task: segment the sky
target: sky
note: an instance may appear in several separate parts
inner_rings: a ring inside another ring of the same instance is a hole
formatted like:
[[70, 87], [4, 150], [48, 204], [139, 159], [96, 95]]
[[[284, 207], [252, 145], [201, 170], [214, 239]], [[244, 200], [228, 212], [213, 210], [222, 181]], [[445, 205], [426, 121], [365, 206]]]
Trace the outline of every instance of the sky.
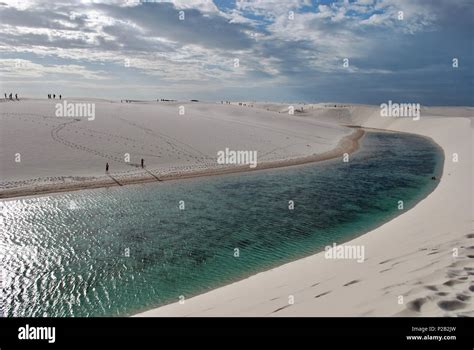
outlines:
[[389, 101], [427, 105], [457, 105], [474, 106], [474, 0], [356, 0], [352, 1], [300, 0], [213, 0], [176, 0], [171, 2], [122, 0], [102, 1], [0, 0], [0, 91], [17, 93], [21, 96], [44, 97], [50, 92], [65, 96], [153, 100], [162, 98], [183, 100], [196, 99], [209, 101], [232, 100], [290, 102], [334, 102], [380, 104]]

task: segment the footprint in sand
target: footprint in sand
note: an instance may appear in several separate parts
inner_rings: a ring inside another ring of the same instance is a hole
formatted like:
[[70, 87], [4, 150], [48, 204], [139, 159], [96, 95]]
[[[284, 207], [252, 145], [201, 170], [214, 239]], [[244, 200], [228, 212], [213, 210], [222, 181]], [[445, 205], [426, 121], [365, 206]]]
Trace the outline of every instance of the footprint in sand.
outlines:
[[449, 286], [450, 287], [457, 284], [463, 283], [463, 282], [453, 279], [449, 280], [447, 282], [443, 283], [445, 286]]
[[353, 280], [345, 284], [343, 285], [346, 286], [347, 286], [358, 283], [359, 282], [361, 281], [359, 280]]
[[444, 301], [439, 301], [437, 304], [440, 308], [446, 311], [452, 311], [461, 309], [465, 308], [467, 304], [464, 303], [458, 300], [442, 300]]
[[328, 294], [332, 291], [328, 291], [323, 293], [322, 293], [315, 296], [314, 298], [318, 298]]
[[422, 305], [428, 300], [425, 298], [418, 298], [414, 300], [407, 303], [407, 309], [412, 310], [410, 311], [420, 312]]
[[465, 294], [460, 293], [456, 295], [456, 298], [459, 300], [464, 302], [470, 299], [471, 297], [469, 295], [465, 295]]
[[284, 306], [277, 309], [272, 312], [273, 313], [275, 313], [282, 310], [288, 308], [286, 307], [292, 306], [290, 304], [285, 306]]

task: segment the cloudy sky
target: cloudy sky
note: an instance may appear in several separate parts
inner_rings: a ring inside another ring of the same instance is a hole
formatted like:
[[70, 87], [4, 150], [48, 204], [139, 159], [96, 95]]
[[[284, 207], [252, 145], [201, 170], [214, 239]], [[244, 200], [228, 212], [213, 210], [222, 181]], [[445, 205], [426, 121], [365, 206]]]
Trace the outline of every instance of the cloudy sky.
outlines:
[[[474, 0], [356, 0], [352, 1], [278, 0], [231, 1], [225, 0], [176, 0], [172, 2], [123, 0], [103, 1], [0, 0], [0, 87], [3, 92], [18, 92], [22, 96], [43, 97], [49, 92], [61, 93], [65, 96], [91, 96], [107, 98], [155, 99], [159, 98], [217, 100], [266, 100], [288, 102], [317, 102], [330, 101], [380, 104], [387, 101], [414, 102], [426, 105], [474, 105]], [[458, 68], [453, 67], [453, 58], [458, 59]]]

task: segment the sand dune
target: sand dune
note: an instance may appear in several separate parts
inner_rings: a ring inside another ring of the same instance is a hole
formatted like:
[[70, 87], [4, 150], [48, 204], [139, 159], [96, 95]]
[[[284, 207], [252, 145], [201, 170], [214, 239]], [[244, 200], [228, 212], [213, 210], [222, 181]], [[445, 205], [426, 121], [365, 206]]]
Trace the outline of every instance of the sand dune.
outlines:
[[[55, 192], [67, 190], [164, 180], [173, 178], [248, 170], [248, 167], [217, 165], [217, 152], [224, 149], [258, 151], [258, 169], [325, 159], [353, 151], [355, 145], [351, 142], [360, 137], [360, 133], [354, 133], [351, 129], [330, 123], [266, 111], [262, 109], [212, 103], [152, 102], [127, 103], [99, 100], [79, 100], [70, 101], [94, 103], [95, 118], [55, 117], [55, 105], [65, 101], [39, 100], [26, 100], [18, 102], [4, 102], [0, 104], [1, 146], [1, 167], [0, 198]], [[139, 166], [141, 158], [145, 159], [146, 171]], [[109, 175], [104, 174], [107, 161], [110, 165]], [[179, 115], [181, 105], [184, 109], [184, 115]], [[22, 161], [16, 161], [19, 154]]]

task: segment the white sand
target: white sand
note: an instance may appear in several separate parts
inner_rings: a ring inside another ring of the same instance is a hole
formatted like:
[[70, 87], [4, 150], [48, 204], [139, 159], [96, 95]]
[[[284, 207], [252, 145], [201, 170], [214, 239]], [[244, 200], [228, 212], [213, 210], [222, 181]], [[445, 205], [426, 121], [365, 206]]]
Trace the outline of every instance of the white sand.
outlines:
[[[407, 315], [440, 316], [465, 315], [474, 316], [473, 298], [474, 294], [474, 241], [472, 200], [473, 196], [472, 171], [473, 160], [472, 143], [473, 129], [471, 124], [472, 108], [443, 108], [423, 109], [421, 121], [402, 119], [380, 118], [378, 107], [360, 106], [329, 109], [316, 105], [306, 117], [327, 120], [335, 119], [339, 122], [414, 133], [431, 137], [443, 148], [445, 155], [444, 173], [439, 185], [430, 195], [409, 211], [378, 228], [345, 244], [365, 246], [366, 262], [358, 263], [353, 260], [329, 260], [321, 253], [263, 272], [241, 281], [186, 300], [183, 304], [175, 303], [142, 313], [137, 316], [261, 316], [265, 315], [286, 316], [380, 316]], [[459, 163], [452, 162], [452, 153], [459, 153]], [[453, 257], [453, 249], [457, 249], [459, 256]], [[294, 304], [288, 303], [294, 298]]]
[[[114, 181], [105, 174], [105, 163], [110, 163], [109, 175], [122, 183], [131, 178], [155, 180], [153, 176], [165, 177], [171, 174], [180, 175], [223, 167], [217, 163], [217, 152], [228, 148], [232, 150], [257, 151], [258, 165], [322, 154], [335, 148], [342, 138], [352, 133], [351, 129], [325, 122], [266, 111], [262, 109], [210, 103], [187, 103], [171, 102], [125, 103], [96, 100], [68, 100], [68, 102], [80, 102], [95, 103], [95, 119], [63, 117], [55, 117], [55, 106], [58, 100], [25, 100], [18, 102], [4, 102], [0, 102], [0, 143], [0, 198], [39, 193], [43, 189], [57, 190], [59, 185], [69, 188], [88, 184], [113, 185]], [[141, 158], [145, 158], [146, 172], [139, 167]], [[179, 106], [184, 106], [184, 115], [179, 115]], [[21, 155], [21, 162], [14, 161], [17, 154]], [[126, 162], [127, 153], [131, 162]]]

